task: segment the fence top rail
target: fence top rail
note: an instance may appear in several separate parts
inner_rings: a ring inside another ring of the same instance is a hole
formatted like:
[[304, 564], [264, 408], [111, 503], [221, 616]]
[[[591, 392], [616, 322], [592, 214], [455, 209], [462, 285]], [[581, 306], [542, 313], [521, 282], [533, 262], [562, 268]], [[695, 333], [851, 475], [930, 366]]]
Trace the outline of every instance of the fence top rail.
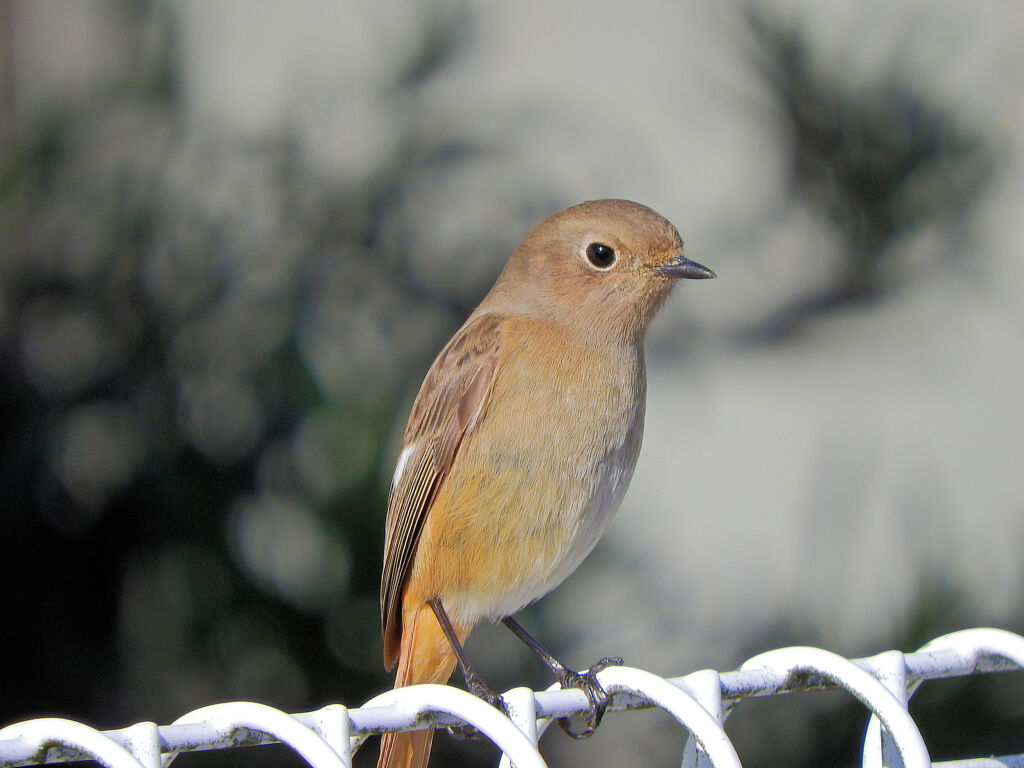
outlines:
[[[290, 745], [312, 766], [351, 766], [351, 756], [371, 734], [472, 723], [503, 748], [519, 766], [544, 765], [534, 744], [551, 720], [585, 712], [589, 702], [581, 691], [552, 688], [541, 692], [518, 688], [506, 694], [511, 719], [461, 690], [443, 686], [413, 686], [384, 693], [355, 709], [336, 704], [311, 712], [290, 714], [248, 701], [206, 706], [162, 727], [148, 722], [102, 732], [71, 720], [48, 718], [23, 721], [0, 729], [0, 768], [91, 759], [112, 768], [163, 768], [179, 753], [283, 742]], [[1003, 630], [983, 628], [960, 631], [935, 639], [913, 654], [891, 651], [851, 660], [818, 648], [794, 647], [758, 654], [733, 671], [703, 670], [679, 677], [662, 678], [642, 670], [613, 666], [598, 675], [613, 696], [609, 710], [622, 711], [658, 706], [674, 715], [690, 735], [686, 754], [705, 754], [704, 762], [691, 761], [693, 765], [740, 765], [723, 730], [725, 718], [743, 699], [818, 690], [847, 689], [873, 713], [865, 750], [865, 765], [876, 764], [868, 756], [867, 741], [894, 739], [903, 765], [929, 764], [918, 730], [906, 711], [909, 698], [923, 681], [1024, 670], [1024, 637]]]

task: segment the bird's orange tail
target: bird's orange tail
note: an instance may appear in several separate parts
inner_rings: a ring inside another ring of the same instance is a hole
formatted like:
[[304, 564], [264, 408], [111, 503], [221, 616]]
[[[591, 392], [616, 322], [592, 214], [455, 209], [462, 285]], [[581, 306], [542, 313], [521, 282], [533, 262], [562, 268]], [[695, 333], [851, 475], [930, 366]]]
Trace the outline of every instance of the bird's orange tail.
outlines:
[[[402, 638], [395, 687], [424, 683], [446, 683], [453, 672], [457, 659], [430, 606], [424, 603], [405, 612]], [[426, 768], [429, 756], [433, 730], [383, 734], [378, 768]], [[460, 642], [464, 642], [469, 630], [455, 625], [454, 629]]]

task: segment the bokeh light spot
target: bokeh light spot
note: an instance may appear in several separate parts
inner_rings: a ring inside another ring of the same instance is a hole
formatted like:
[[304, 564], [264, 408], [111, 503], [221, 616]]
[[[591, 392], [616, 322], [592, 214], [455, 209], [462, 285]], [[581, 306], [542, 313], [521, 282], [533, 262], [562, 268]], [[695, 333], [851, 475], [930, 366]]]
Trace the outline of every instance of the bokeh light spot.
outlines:
[[305, 419], [297, 431], [293, 445], [294, 461], [305, 486], [320, 498], [328, 499], [341, 491], [348, 490], [366, 478], [374, 469], [378, 439], [376, 433], [369, 425], [342, 412], [322, 409], [313, 413]]
[[[99, 510], [129, 483], [141, 462], [144, 443], [139, 432], [138, 422], [131, 410], [124, 406], [101, 403], [87, 403], [72, 410], [56, 430], [51, 459], [53, 471], [63, 487], [80, 506], [78, 523], [84, 525], [91, 520], [91, 511]], [[64, 514], [73, 514], [68, 509]]]
[[233, 377], [213, 374], [193, 377], [182, 385], [179, 415], [182, 430], [192, 445], [212, 460], [225, 464], [234, 462], [246, 456], [255, 446], [263, 431], [263, 415], [255, 393], [246, 382]]
[[313, 511], [295, 499], [287, 496], [267, 494], [250, 498], [239, 505], [232, 516], [231, 529], [237, 556], [243, 567], [268, 589], [291, 604], [304, 609], [316, 609], [339, 599], [346, 592], [351, 568], [351, 556], [343, 542], [333, 537]]
[[47, 395], [64, 395], [76, 392], [100, 379], [110, 369], [111, 359], [109, 347], [100, 319], [88, 309], [64, 309], [57, 307], [54, 300], [43, 300], [30, 307], [25, 313], [21, 344], [21, 350], [25, 374], [37, 389]]

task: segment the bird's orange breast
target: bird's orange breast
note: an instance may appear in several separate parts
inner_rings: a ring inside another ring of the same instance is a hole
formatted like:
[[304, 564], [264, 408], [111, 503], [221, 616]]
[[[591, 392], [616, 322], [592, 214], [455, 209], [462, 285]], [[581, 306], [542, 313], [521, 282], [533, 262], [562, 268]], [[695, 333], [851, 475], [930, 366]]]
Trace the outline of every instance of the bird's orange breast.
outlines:
[[639, 451], [645, 387], [641, 348], [599, 349], [580, 344], [560, 329], [523, 318], [508, 318], [503, 358], [485, 408], [464, 440], [430, 510], [414, 560], [409, 586], [422, 600], [439, 596], [453, 616], [466, 622], [509, 615], [553, 588], [578, 565], [596, 542], [624, 493]]

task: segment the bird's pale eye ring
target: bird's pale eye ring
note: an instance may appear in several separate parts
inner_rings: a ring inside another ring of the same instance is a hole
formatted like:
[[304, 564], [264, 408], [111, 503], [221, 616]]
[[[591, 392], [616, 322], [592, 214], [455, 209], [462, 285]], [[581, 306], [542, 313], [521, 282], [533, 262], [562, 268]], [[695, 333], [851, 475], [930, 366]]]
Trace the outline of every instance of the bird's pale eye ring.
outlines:
[[597, 242], [592, 242], [587, 246], [585, 251], [586, 257], [591, 266], [598, 270], [605, 271], [613, 267], [617, 259], [615, 251], [609, 246], [605, 244]]

